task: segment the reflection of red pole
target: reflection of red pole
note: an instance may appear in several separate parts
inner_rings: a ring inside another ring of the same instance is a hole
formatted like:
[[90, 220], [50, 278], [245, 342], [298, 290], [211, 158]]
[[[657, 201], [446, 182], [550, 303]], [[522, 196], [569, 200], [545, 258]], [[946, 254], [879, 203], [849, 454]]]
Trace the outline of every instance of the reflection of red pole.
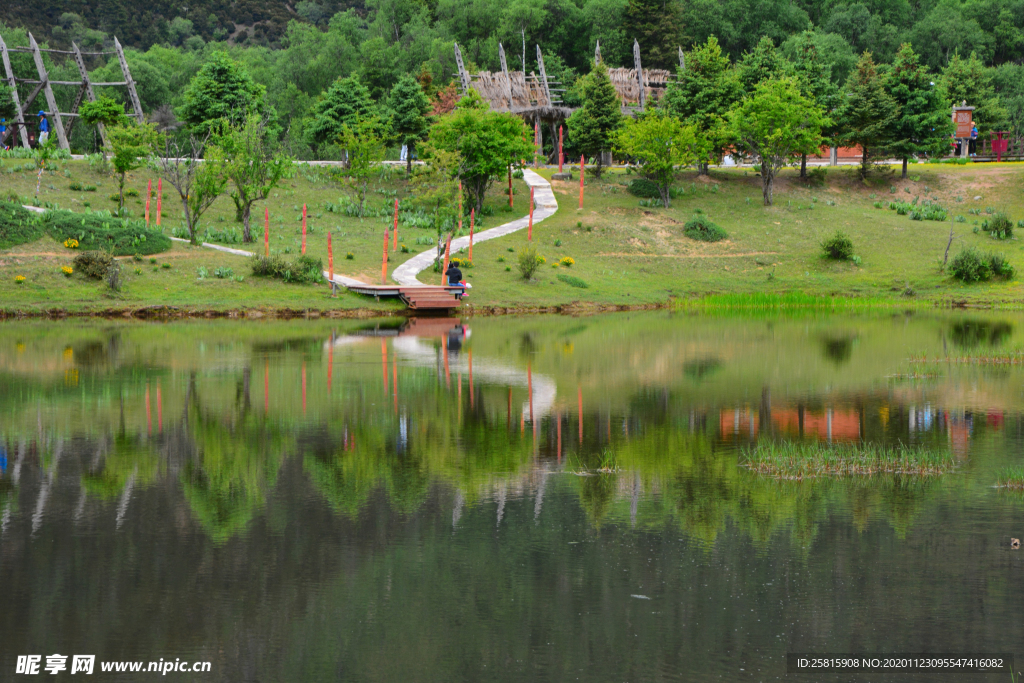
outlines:
[[529, 407], [530, 417], [531, 423], [534, 422], [533, 401], [532, 382], [532, 365], [528, 362], [528, 383], [529, 403]]
[[582, 395], [582, 391], [581, 387], [578, 387], [578, 422], [579, 438], [579, 442], [582, 446], [583, 436], [583, 416]]
[[584, 183], [584, 157], [585, 156], [581, 155], [580, 166], [580, 181], [579, 204], [579, 208], [582, 209], [583, 207]]
[[150, 204], [152, 196], [152, 182], [150, 178], [147, 187], [147, 196], [145, 208], [145, 219], [147, 228], [151, 227], [150, 226]]
[[302, 256], [306, 254], [306, 246], [307, 224], [307, 205], [304, 203], [302, 211], [302, 231], [301, 252]]
[[152, 430], [151, 402], [150, 399], [150, 388], [147, 382], [145, 389], [145, 406], [147, 418], [147, 434], [151, 434]]
[[443, 358], [445, 374], [446, 388], [450, 388], [450, 379], [449, 362], [447, 345], [446, 340], [443, 339], [442, 342], [443, 354]]
[[397, 370], [397, 357], [392, 364], [393, 381], [394, 407], [394, 411], [397, 416], [398, 413], [398, 393]]
[[471, 263], [473, 259], [472, 254], [474, 233], [475, 213], [475, 207], [471, 208], [470, 225], [469, 243], [468, 258]]
[[269, 413], [269, 361], [265, 361], [265, 366], [264, 396], [264, 403], [265, 413]]
[[307, 388], [306, 369], [306, 365], [303, 361], [301, 368], [301, 378], [302, 400], [302, 410], [305, 415], [307, 408]]
[[386, 396], [389, 391], [388, 382], [387, 352], [385, 340], [381, 339], [382, 364], [383, 372], [383, 382], [385, 394]]
[[393, 251], [397, 251], [398, 216], [399, 201], [396, 197], [394, 204], [393, 238], [393, 243], [392, 247]]
[[329, 354], [327, 372], [327, 387], [329, 394], [332, 386], [333, 360], [333, 350], [334, 346], [332, 337], [332, 341], [329, 347]]
[[158, 431], [162, 433], [162, 399], [161, 386], [158, 380], [156, 390], [157, 405], [158, 427]]
[[529, 214], [528, 237], [528, 241], [532, 241], [533, 214], [534, 212], [534, 188], [532, 185], [530, 188], [530, 203]]
[[563, 152], [563, 127], [561, 124], [559, 127], [559, 149], [558, 153], [559, 159], [559, 173], [563, 173], [563, 161], [564, 157]]
[[265, 256], [269, 258], [269, 208], [265, 208]]

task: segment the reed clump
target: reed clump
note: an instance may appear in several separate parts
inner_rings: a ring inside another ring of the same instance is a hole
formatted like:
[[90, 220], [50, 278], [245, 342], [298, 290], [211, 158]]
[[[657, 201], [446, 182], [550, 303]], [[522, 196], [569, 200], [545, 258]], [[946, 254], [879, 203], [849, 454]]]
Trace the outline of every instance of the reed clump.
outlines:
[[1018, 491], [1024, 491], [1024, 467], [1013, 467], [1002, 470], [997, 477], [997, 487], [1010, 489]]
[[871, 444], [848, 444], [832, 445], [808, 443], [783, 443], [764, 441], [744, 453], [740, 464], [755, 473], [776, 478], [797, 480], [824, 477], [858, 477], [878, 475], [892, 475], [922, 477], [941, 475], [955, 471], [958, 463], [951, 452], [903, 445], [888, 446]]

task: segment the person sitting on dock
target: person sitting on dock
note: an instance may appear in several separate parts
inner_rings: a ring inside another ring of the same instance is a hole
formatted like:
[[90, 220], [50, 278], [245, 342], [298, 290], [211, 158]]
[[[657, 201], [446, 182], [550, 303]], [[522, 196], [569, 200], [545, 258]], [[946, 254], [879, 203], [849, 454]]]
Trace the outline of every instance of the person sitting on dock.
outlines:
[[[451, 262], [445, 273], [449, 287], [456, 287], [465, 288], [461, 281], [463, 277], [462, 271], [458, 267], [455, 262]], [[464, 291], [464, 288], [461, 292], [457, 293], [457, 296], [461, 296]]]

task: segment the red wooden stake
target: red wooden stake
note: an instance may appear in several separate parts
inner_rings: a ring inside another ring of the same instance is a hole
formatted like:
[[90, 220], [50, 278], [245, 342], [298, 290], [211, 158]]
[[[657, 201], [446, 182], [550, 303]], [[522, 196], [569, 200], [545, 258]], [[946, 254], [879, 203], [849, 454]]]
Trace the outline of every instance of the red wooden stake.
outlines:
[[511, 164], [508, 167], [508, 193], [509, 207], [513, 209], [513, 200], [512, 179]]
[[475, 207], [471, 209], [470, 224], [469, 246], [468, 251], [468, 258], [471, 263], [473, 259], [472, 253], [473, 247], [474, 228], [475, 218]]
[[382, 276], [381, 283], [386, 284], [387, 273], [388, 253], [389, 235], [387, 226], [385, 228], [383, 243], [382, 270]]
[[148, 182], [147, 191], [147, 198], [145, 208], [145, 217], [147, 228], [150, 226], [150, 207], [152, 195], [152, 183], [151, 178]]
[[265, 208], [265, 256], [269, 258], [269, 208]]
[[382, 363], [384, 392], [386, 396], [389, 393], [387, 353], [385, 340], [382, 337], [381, 341]]
[[534, 208], [534, 189], [531, 185], [530, 192], [530, 207], [529, 214], [528, 237], [528, 241], [532, 241], [533, 214]]
[[307, 206], [308, 205], [304, 204], [302, 214], [302, 231], [301, 254], [304, 255], [306, 254], [306, 245], [307, 223]]
[[393, 234], [393, 251], [397, 251], [397, 244], [398, 222], [398, 215], [399, 201], [396, 197], [394, 205], [394, 211]]
[[162, 199], [162, 179], [158, 179], [157, 207], [156, 224], [159, 228], [161, 225]]
[[579, 208], [582, 209], [583, 207], [584, 181], [584, 157], [585, 156], [581, 155], [580, 168], [580, 183], [579, 204]]
[[[329, 279], [332, 284], [333, 285], [334, 279], [333, 253], [332, 244], [332, 238], [331, 233], [332, 232], [328, 231], [327, 240], [328, 255], [329, 269]], [[333, 286], [332, 287], [333, 292]]]
[[563, 169], [563, 162], [564, 158], [563, 151], [563, 128], [561, 124], [559, 127], [559, 173], [562, 173]]
[[451, 236], [449, 233], [446, 243], [445, 252], [441, 277], [441, 282], [442, 286], [447, 285], [446, 278], [446, 272], [448, 268], [450, 254]]

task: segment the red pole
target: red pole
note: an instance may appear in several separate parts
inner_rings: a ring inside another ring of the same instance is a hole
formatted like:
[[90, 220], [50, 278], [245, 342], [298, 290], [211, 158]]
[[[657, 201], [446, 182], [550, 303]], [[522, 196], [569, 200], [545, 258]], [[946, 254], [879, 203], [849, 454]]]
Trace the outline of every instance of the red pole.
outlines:
[[564, 158], [563, 149], [563, 128], [561, 124], [559, 127], [559, 173], [562, 173], [563, 169], [563, 162]]
[[147, 187], [147, 198], [145, 208], [145, 217], [147, 229], [150, 225], [150, 206], [152, 195], [152, 182], [150, 178]]
[[307, 205], [304, 203], [302, 213], [302, 231], [301, 254], [304, 255], [306, 254], [306, 245], [307, 223]]
[[450, 253], [451, 235], [449, 234], [446, 241], [445, 253], [444, 258], [442, 271], [441, 278], [441, 282], [442, 286], [446, 286], [446, 276], [445, 274], [448, 268]]
[[471, 209], [470, 224], [469, 247], [468, 254], [468, 258], [471, 263], [473, 259], [472, 253], [473, 245], [474, 228], [475, 218], [475, 207]]
[[269, 258], [269, 208], [265, 208], [265, 256]]
[[162, 197], [162, 179], [158, 179], [157, 209], [156, 223], [157, 227], [161, 226]]
[[393, 237], [393, 251], [397, 251], [397, 243], [398, 221], [398, 215], [399, 201], [396, 197], [394, 205]]
[[328, 231], [327, 240], [328, 257], [329, 267], [329, 279], [332, 284], [332, 289], [333, 291], [334, 272], [333, 259], [332, 238], [331, 233], [332, 232]]
[[584, 157], [585, 156], [581, 155], [580, 168], [580, 183], [579, 204], [579, 208], [582, 209], [583, 207], [584, 181]]
[[512, 179], [511, 164], [508, 167], [508, 193], [509, 207], [513, 209], [513, 200]]
[[531, 185], [530, 192], [530, 207], [529, 214], [528, 237], [528, 241], [532, 241], [533, 212], [534, 210], [534, 189]]
[[386, 284], [387, 273], [388, 251], [389, 237], [388, 228], [385, 226], [385, 230], [383, 242], [382, 271], [382, 278], [381, 283]]

